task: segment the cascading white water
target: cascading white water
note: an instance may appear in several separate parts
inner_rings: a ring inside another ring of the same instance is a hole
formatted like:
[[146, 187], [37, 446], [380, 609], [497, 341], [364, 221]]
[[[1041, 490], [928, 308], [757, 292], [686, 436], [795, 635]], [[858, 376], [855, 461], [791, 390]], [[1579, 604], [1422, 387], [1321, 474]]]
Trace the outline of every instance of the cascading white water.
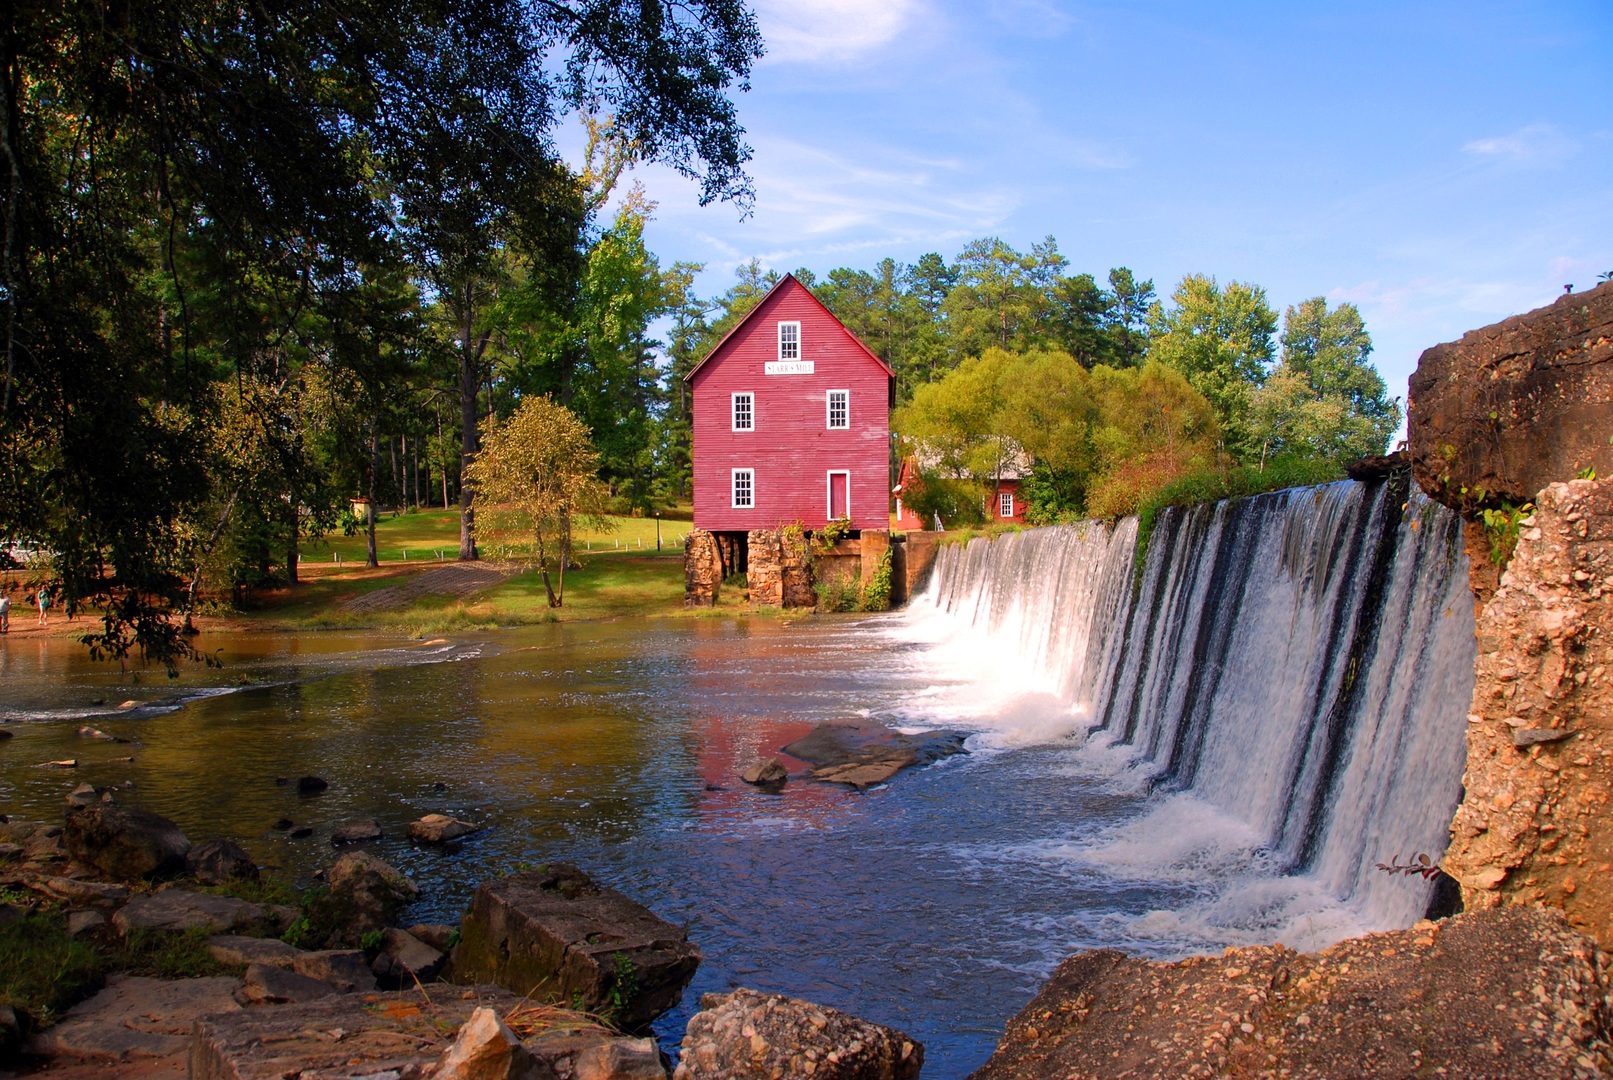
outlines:
[[1134, 587], [1136, 521], [1038, 529], [942, 550], [928, 592], [916, 602], [1021, 657], [1067, 708], [1072, 728], [1084, 728], [1092, 745], [1112, 744], [1128, 755], [1157, 790], [1183, 793], [1247, 828], [1264, 864], [1277, 875], [1296, 877], [1347, 907], [1362, 927], [1407, 926], [1425, 910], [1432, 885], [1375, 871], [1378, 861], [1442, 852], [1459, 794], [1475, 644], [1459, 518], [1400, 483], [1339, 483], [1160, 513]]

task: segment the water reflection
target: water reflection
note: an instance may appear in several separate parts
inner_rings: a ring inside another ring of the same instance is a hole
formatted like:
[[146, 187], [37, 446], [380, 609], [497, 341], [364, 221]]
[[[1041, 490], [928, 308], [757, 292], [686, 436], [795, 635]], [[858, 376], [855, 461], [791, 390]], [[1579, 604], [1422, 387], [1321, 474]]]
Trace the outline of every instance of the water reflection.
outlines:
[[[375, 853], [410, 873], [426, 890], [413, 918], [456, 921], [477, 881], [525, 862], [569, 858], [672, 919], [686, 922], [707, 956], [682, 1009], [657, 1026], [674, 1043], [700, 993], [740, 985], [804, 996], [910, 1031], [928, 1046], [927, 1078], [961, 1077], [986, 1059], [1006, 1018], [1026, 1000], [1055, 961], [1076, 947], [1114, 943], [1118, 920], [1197, 895], [1193, 885], [1149, 886], [1096, 873], [1060, 847], [1136, 815], [1142, 798], [1096, 778], [1072, 777], [1070, 744], [1034, 745], [955, 758], [865, 794], [799, 780], [774, 795], [743, 785], [737, 771], [835, 716], [912, 716], [915, 701], [931, 700], [939, 674], [924, 664], [925, 650], [856, 621], [824, 619], [795, 624], [712, 620], [556, 625], [423, 645], [357, 634], [229, 636], [215, 640], [228, 667], [127, 687], [68, 642], [0, 646], [6, 716], [17, 736], [0, 747], [0, 803], [8, 812], [53, 817], [73, 783], [135, 783], [129, 798], [177, 820], [193, 838], [236, 836], [263, 862], [302, 878], [330, 861], [329, 828], [346, 817], [374, 816], [386, 832]], [[406, 823], [431, 811], [488, 823], [488, 830], [444, 851], [408, 843]], [[309, 774], [327, 777], [331, 789], [310, 799], [275, 780]], [[90, 743], [75, 734], [84, 717], [130, 744]], [[115, 708], [127, 698], [148, 705], [177, 697], [184, 707], [160, 714]], [[314, 836], [296, 841], [270, 827], [281, 816], [314, 827]], [[31, 767], [64, 756], [82, 761], [71, 773]]]

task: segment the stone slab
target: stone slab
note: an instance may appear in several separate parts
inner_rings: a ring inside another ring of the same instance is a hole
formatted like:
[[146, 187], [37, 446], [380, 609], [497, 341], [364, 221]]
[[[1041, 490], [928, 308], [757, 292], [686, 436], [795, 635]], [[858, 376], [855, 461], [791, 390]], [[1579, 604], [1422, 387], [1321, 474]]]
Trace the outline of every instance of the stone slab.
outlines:
[[573, 865], [553, 862], [544, 867], [483, 883], [476, 892], [449, 965], [453, 981], [495, 983], [538, 1002], [580, 1003], [585, 1010], [608, 1016], [624, 1030], [637, 1031], [677, 1004], [700, 962], [700, 949], [687, 939], [687, 932], [613, 889], [600, 885]]

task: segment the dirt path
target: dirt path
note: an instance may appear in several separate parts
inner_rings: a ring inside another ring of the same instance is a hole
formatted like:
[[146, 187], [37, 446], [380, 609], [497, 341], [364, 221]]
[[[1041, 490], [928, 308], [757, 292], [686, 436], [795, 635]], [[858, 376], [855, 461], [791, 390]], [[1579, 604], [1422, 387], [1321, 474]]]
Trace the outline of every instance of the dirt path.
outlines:
[[399, 584], [382, 588], [348, 601], [341, 606], [343, 611], [356, 614], [370, 613], [403, 606], [418, 598], [429, 595], [463, 598], [499, 582], [512, 573], [513, 569], [485, 562], [467, 563], [454, 562], [420, 573]]

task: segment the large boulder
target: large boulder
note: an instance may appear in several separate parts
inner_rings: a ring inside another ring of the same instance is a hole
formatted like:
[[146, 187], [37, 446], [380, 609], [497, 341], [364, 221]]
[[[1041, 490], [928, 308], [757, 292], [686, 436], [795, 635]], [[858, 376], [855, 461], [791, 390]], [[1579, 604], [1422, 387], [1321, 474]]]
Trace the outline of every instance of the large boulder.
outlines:
[[1404, 930], [1349, 939], [1320, 954], [1299, 954], [1280, 946], [1233, 948], [1218, 956], [1156, 963], [1108, 950], [1080, 953], [1063, 962], [1031, 1003], [1010, 1021], [998, 1051], [970, 1080], [1009, 1080], [1273, 1076], [1307, 1077], [1316, 1080], [1399, 1080], [1406, 1077], [1585, 1078], [1606, 1076], [1610, 1066], [1607, 957], [1553, 911], [1516, 908], [1466, 914]]
[[674, 1080], [771, 1080], [775, 1077], [811, 1077], [815, 1080], [917, 1080], [923, 1064], [923, 1046], [902, 1032], [801, 1000], [740, 988], [730, 993], [704, 995], [701, 1010], [689, 1022]]
[[1600, 475], [1613, 475], [1613, 319], [1613, 282], [1587, 292], [1565, 295], [1550, 305], [1468, 333], [1457, 342], [1437, 345], [1424, 352], [1410, 381], [1408, 420], [1409, 442], [1416, 480], [1433, 498], [1464, 511], [1509, 500], [1516, 505], [1531, 499], [1549, 483], [1573, 479], [1582, 469], [1595, 468]]
[[478, 887], [451, 958], [452, 979], [457, 982], [492, 982], [539, 1002], [562, 1002], [605, 1016], [625, 1031], [638, 1031], [676, 1004], [701, 961], [700, 949], [688, 940], [686, 929], [667, 922], [615, 890], [602, 886], [574, 866], [553, 862], [544, 867], [487, 882]]
[[233, 881], [256, 882], [261, 878], [258, 867], [248, 852], [233, 842], [225, 839], [212, 839], [193, 846], [187, 855], [186, 864], [188, 872], [200, 882], [209, 885], [223, 885]]
[[131, 881], [177, 875], [184, 871], [191, 844], [179, 827], [169, 819], [145, 809], [106, 802], [99, 802], [68, 812], [61, 841], [73, 858], [117, 880]]
[[309, 938], [304, 944], [334, 948], [359, 946], [366, 935], [390, 926], [404, 907], [419, 896], [419, 888], [402, 873], [367, 852], [356, 851], [341, 855], [326, 874], [328, 893], [308, 903]]
[[242, 985], [239, 979], [218, 977], [171, 980], [111, 974], [102, 990], [67, 1010], [55, 1024], [33, 1039], [31, 1050], [57, 1058], [77, 1058], [102, 1063], [100, 1075], [116, 1076], [136, 1072], [113, 1063], [130, 1063], [182, 1056], [193, 1039], [191, 1034], [199, 1017], [241, 1011], [236, 996]]

